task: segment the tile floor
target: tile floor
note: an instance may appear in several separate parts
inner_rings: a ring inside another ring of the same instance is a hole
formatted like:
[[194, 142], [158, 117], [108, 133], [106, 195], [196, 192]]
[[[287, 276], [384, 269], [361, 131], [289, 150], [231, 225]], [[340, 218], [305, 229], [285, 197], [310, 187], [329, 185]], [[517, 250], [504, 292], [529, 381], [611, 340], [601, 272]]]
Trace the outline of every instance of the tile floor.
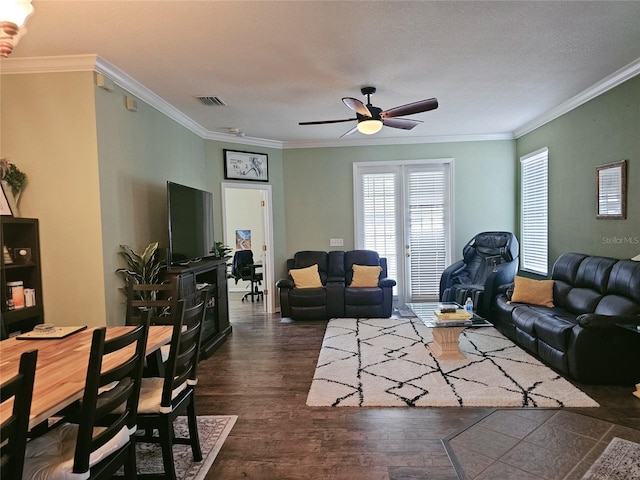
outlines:
[[541, 480], [579, 480], [602, 452], [614, 436], [640, 443], [640, 431], [570, 411], [553, 409], [497, 409], [481, 417], [442, 441], [461, 480]]

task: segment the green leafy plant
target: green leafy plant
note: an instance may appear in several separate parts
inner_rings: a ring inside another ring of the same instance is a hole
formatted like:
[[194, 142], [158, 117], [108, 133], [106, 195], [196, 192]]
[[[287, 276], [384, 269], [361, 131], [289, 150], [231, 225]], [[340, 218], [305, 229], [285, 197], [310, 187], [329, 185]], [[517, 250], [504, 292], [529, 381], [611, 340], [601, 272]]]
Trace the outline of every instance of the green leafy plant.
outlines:
[[[118, 269], [115, 271], [123, 277], [125, 285], [120, 290], [126, 295], [130, 282], [134, 282], [138, 284], [149, 284], [160, 283], [160, 273], [166, 262], [158, 258], [158, 243], [156, 242], [148, 245], [142, 253], [137, 252], [127, 245], [120, 245], [121, 251], [118, 253], [124, 257], [127, 263], [127, 267]], [[148, 292], [154, 295], [156, 292]]]
[[5, 157], [0, 160], [0, 179], [6, 182], [12, 189], [15, 196], [19, 195], [26, 185], [27, 181], [27, 177], [25, 173], [20, 170], [16, 165], [10, 162]]
[[230, 258], [230, 254], [233, 250], [222, 242], [218, 241], [219, 242], [216, 242], [213, 250], [212, 251], [217, 257], [222, 258]]

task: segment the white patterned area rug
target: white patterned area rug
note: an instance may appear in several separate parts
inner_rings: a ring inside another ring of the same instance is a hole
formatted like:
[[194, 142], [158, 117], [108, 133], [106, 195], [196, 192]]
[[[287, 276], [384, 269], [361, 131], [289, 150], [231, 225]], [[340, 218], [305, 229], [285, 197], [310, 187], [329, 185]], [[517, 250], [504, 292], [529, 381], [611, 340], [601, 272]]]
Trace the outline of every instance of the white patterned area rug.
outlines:
[[605, 450], [582, 478], [582, 480], [625, 480], [640, 479], [640, 444], [616, 437], [614, 437]]
[[467, 329], [460, 334], [460, 348], [467, 359], [438, 361], [427, 347], [432, 340], [432, 331], [416, 318], [368, 319], [332, 319], [328, 324], [307, 401], [308, 406], [334, 406], [383, 407], [402, 406], [431, 407], [457, 406], [502, 407], [598, 407], [598, 403], [491, 327]]
[[[203, 458], [202, 462], [194, 462], [190, 445], [175, 445], [173, 449], [177, 480], [203, 480], [211, 467], [225, 440], [230, 432], [238, 417], [234, 416], [197, 416], [199, 435]], [[136, 450], [137, 465], [139, 474], [161, 474], [163, 470], [162, 454], [159, 445], [146, 443], [136, 443]], [[174, 426], [176, 437], [188, 437], [187, 417], [181, 416], [176, 419]]]

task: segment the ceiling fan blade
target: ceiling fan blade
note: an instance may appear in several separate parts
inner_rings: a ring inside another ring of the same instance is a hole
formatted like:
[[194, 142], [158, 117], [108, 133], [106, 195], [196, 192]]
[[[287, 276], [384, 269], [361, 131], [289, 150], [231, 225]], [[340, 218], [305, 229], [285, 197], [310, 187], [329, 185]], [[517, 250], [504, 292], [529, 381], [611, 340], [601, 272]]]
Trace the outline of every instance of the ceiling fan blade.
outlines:
[[346, 106], [359, 114], [368, 117], [373, 116], [365, 104], [359, 100], [351, 97], [343, 97], [342, 100]]
[[436, 98], [431, 98], [392, 108], [384, 111], [380, 114], [382, 118], [389, 118], [410, 115], [431, 110], [438, 108], [438, 102]]
[[349, 118], [351, 119], [330, 120], [321, 121], [317, 121], [299, 122], [299, 125], [314, 125], [327, 124], [340, 123], [352, 121], [356, 121], [358, 119], [356, 118]]
[[342, 135], [339, 137], [342, 138], [346, 136], [350, 135], [354, 133], [358, 130], [357, 127], [358, 126], [353, 127], [353, 128]]
[[407, 130], [410, 130], [419, 124], [424, 122], [417, 120], [401, 118], [383, 118], [382, 121], [384, 125], [389, 127]]

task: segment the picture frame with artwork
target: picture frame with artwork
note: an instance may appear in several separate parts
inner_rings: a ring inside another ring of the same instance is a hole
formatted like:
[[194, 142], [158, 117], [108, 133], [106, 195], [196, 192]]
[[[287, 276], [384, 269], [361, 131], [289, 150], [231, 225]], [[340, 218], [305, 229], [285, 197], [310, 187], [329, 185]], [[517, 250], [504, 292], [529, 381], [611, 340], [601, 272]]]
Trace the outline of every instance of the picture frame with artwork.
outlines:
[[268, 182], [268, 155], [264, 154], [249, 152], [224, 149], [224, 171], [225, 179], [230, 179], [250, 181], [257, 181]]
[[5, 216], [13, 216], [13, 212], [10, 204], [8, 200], [7, 194], [4, 189], [5, 189], [5, 184], [2, 182], [0, 182], [0, 215]]
[[627, 159], [622, 161], [601, 165], [596, 167], [596, 184], [597, 188], [596, 197], [597, 205], [596, 218], [601, 219], [626, 219], [627, 211], [627, 181], [626, 177], [627, 167]]

